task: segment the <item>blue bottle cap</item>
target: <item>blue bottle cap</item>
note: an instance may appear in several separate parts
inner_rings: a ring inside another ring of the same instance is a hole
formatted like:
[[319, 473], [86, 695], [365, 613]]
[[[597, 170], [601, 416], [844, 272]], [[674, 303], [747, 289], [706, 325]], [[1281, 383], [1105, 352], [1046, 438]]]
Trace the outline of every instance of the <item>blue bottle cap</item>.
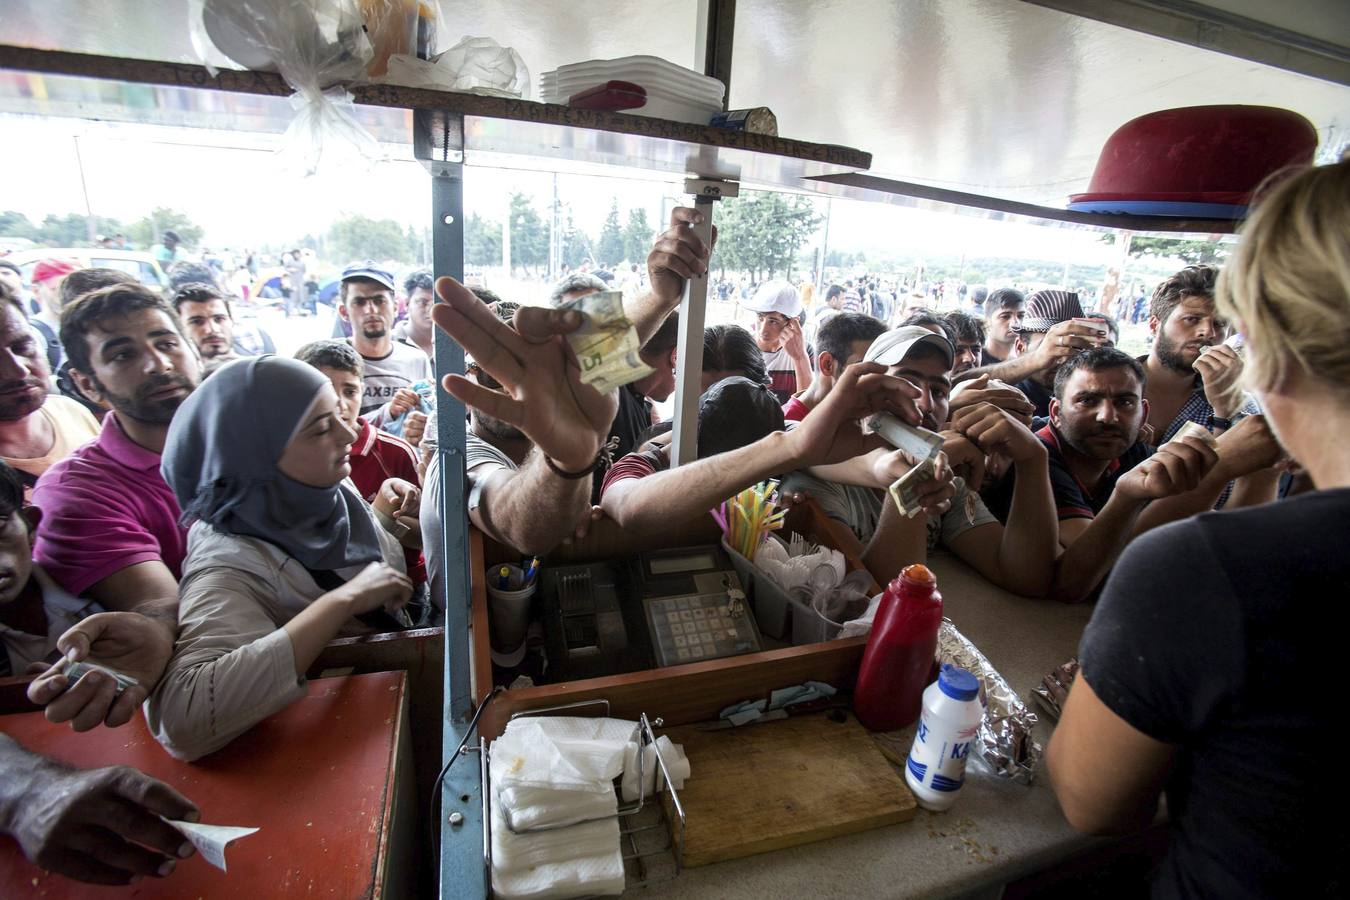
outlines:
[[948, 696], [959, 701], [970, 701], [978, 696], [979, 684], [975, 676], [967, 670], [948, 664], [944, 664], [939, 675], [938, 684], [941, 691]]

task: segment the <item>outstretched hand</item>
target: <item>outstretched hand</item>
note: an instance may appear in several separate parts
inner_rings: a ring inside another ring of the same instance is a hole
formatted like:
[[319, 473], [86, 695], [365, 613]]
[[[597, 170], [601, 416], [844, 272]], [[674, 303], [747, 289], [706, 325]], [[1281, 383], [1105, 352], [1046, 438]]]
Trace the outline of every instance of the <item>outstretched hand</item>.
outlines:
[[451, 395], [484, 414], [518, 428], [549, 458], [566, 471], [579, 471], [592, 464], [617, 412], [618, 396], [613, 392], [602, 394], [580, 381], [580, 366], [564, 336], [582, 325], [582, 316], [576, 311], [523, 306], [515, 313], [514, 328], [501, 321], [470, 292], [454, 280], [444, 276], [436, 282], [437, 293], [447, 302], [432, 307], [434, 323], [463, 346], [481, 370], [501, 384], [502, 390], [492, 389], [464, 376], [453, 374], [444, 377], [444, 387]]

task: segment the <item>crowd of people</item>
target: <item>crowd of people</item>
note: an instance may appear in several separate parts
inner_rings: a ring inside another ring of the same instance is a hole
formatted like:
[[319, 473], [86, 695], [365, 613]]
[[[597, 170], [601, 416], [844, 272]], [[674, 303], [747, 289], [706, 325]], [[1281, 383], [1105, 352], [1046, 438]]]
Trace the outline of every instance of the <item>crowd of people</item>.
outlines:
[[[1082, 645], [1082, 669], [1048, 753], [1051, 777], [1069, 821], [1095, 832], [1147, 823], [1166, 788], [1176, 837], [1164, 876], [1170, 893], [1246, 894], [1330, 877], [1332, 834], [1313, 831], [1332, 798], [1319, 792], [1318, 740], [1330, 730], [1333, 654], [1315, 640], [1344, 619], [1336, 597], [1350, 581], [1339, 551], [1349, 514], [1350, 362], [1350, 161], [1294, 175], [1263, 201], [1227, 270], [1190, 265], [1158, 284], [1147, 306], [1152, 349], [1137, 359], [1116, 348], [1116, 323], [1069, 290], [989, 291], [974, 309], [939, 314], [924, 304], [880, 310], [849, 284], [828, 285], [809, 311], [793, 284], [771, 280], [741, 300], [754, 322], [705, 329], [696, 462], [671, 466], [671, 428], [653, 410], [675, 391], [679, 305], [688, 279], [706, 274], [713, 249], [694, 232], [702, 214], [680, 207], [647, 258], [648, 286], [624, 301], [650, 375], [607, 394], [584, 384], [566, 336], [582, 324], [569, 302], [610, 285], [584, 272], [557, 283], [549, 307], [520, 305], [421, 271], [399, 280], [375, 263], [357, 260], [342, 272], [337, 308], [352, 336], [311, 342], [290, 358], [236, 329], [229, 299], [209, 273], [180, 271], [165, 296], [108, 269], [41, 271], [41, 312], [30, 316], [9, 279], [0, 277], [0, 547], [0, 674], [35, 674], [28, 697], [77, 731], [125, 724], [143, 704], [151, 730], [171, 755], [192, 761], [218, 749], [306, 692], [305, 675], [329, 639], [438, 622], [446, 593], [441, 517], [465, 514], [482, 533], [524, 556], [716, 539], [710, 508], [752, 484], [779, 477], [783, 494], [813, 497], [880, 584], [943, 547], [994, 584], [1024, 597], [1098, 603]], [[191, 801], [136, 772], [79, 773], [35, 756], [0, 735], [0, 824], [40, 866], [107, 884], [168, 873], [189, 850], [157, 818], [192, 816]], [[439, 452], [432, 362], [437, 328], [465, 348], [466, 370], [443, 377], [444, 390], [467, 406], [465, 510], [443, 508], [440, 469], [458, 461]], [[904, 516], [886, 487], [918, 463], [862, 426], [879, 411], [942, 436], [934, 477], [916, 489], [922, 515]], [[97, 670], [69, 679], [68, 660], [92, 660], [133, 680], [129, 688]], [[102, 828], [91, 810], [116, 803], [135, 811]], [[1304, 614], [1331, 608], [1330, 624]], [[36, 807], [59, 794], [56, 812]]]

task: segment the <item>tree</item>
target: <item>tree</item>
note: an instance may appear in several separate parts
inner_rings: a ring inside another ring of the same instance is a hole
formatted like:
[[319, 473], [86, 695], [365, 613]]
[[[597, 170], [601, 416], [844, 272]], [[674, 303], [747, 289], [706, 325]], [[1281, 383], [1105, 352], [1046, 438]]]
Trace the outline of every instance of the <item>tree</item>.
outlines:
[[646, 208], [630, 209], [623, 233], [624, 260], [634, 263], [641, 263], [649, 255], [654, 235], [653, 229], [648, 221]]
[[367, 260], [409, 262], [408, 244], [402, 226], [396, 221], [389, 219], [375, 220], [360, 214], [348, 213], [333, 222], [328, 233], [328, 251], [342, 261]]
[[541, 217], [531, 204], [531, 198], [516, 192], [510, 199], [510, 214], [512, 267], [521, 266], [536, 268], [547, 265], [549, 257], [549, 238], [547, 229]]
[[203, 229], [191, 221], [186, 214], [169, 208], [157, 207], [144, 217], [126, 229], [127, 236], [140, 248], [149, 248], [159, 243], [165, 230], [174, 230], [179, 236], [185, 248], [194, 248], [203, 236]]
[[465, 263], [474, 266], [494, 266], [500, 264], [502, 252], [502, 231], [500, 223], [484, 219], [475, 213], [471, 213], [466, 221], [465, 228]]
[[596, 260], [601, 266], [612, 268], [622, 262], [625, 257], [625, 235], [620, 226], [616, 198], [612, 204], [602, 229], [596, 251]]
[[569, 210], [564, 229], [562, 259], [563, 264], [571, 269], [575, 269], [583, 263], [593, 259], [593, 246], [590, 237], [576, 227]]
[[[1171, 259], [1179, 259], [1187, 265], [1222, 265], [1227, 259], [1231, 251], [1231, 246], [1214, 241], [1179, 238], [1149, 237], [1135, 235], [1131, 237], [1129, 255], [1136, 259], [1153, 258], [1162, 260]], [[1114, 234], [1104, 234], [1101, 239], [1109, 243], [1114, 243]]]
[[723, 208], [719, 223], [719, 240], [716, 252], [725, 268], [749, 273], [756, 282], [780, 274], [790, 279], [794, 259], [802, 246], [808, 241], [821, 221], [810, 199], [799, 195], [759, 192], [745, 192], [740, 198], [721, 201]]
[[0, 212], [0, 236], [11, 237], [19, 237], [37, 240], [39, 229], [25, 214], [15, 211]]

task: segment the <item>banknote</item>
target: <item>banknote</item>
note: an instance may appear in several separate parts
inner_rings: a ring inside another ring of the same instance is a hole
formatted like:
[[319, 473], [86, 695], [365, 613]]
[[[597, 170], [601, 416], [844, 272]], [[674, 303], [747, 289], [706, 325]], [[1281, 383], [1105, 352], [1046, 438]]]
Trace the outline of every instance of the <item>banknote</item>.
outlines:
[[654, 370], [642, 363], [638, 353], [640, 343], [636, 331], [624, 313], [621, 291], [603, 291], [589, 294], [560, 305], [560, 309], [574, 309], [583, 315], [582, 326], [566, 336], [581, 366], [580, 381], [604, 392], [643, 378]]
[[237, 839], [257, 832], [259, 828], [211, 825], [161, 818], [167, 823], [181, 832], [193, 845], [208, 863], [226, 872], [225, 849], [228, 844]]
[[916, 497], [916, 488], [921, 484], [934, 478], [936, 470], [933, 459], [925, 459], [891, 484], [889, 490], [901, 514], [911, 519], [923, 510]]
[[119, 695], [125, 690], [138, 684], [136, 680], [121, 673], [97, 664], [80, 661], [68, 661], [62, 670], [62, 674], [66, 675], [68, 687], [74, 686], [79, 679], [89, 672], [94, 671], [104, 674], [115, 682], [115, 695]]
[[1175, 442], [1187, 437], [1196, 437], [1213, 449], [1217, 449], [1217, 440], [1209, 430], [1192, 421], [1187, 421], [1181, 426], [1168, 443]]
[[934, 460], [944, 444], [941, 436], [924, 428], [907, 425], [891, 413], [879, 413], [870, 418], [867, 423], [870, 429], [896, 448], [901, 450], [914, 459], [921, 460]]

